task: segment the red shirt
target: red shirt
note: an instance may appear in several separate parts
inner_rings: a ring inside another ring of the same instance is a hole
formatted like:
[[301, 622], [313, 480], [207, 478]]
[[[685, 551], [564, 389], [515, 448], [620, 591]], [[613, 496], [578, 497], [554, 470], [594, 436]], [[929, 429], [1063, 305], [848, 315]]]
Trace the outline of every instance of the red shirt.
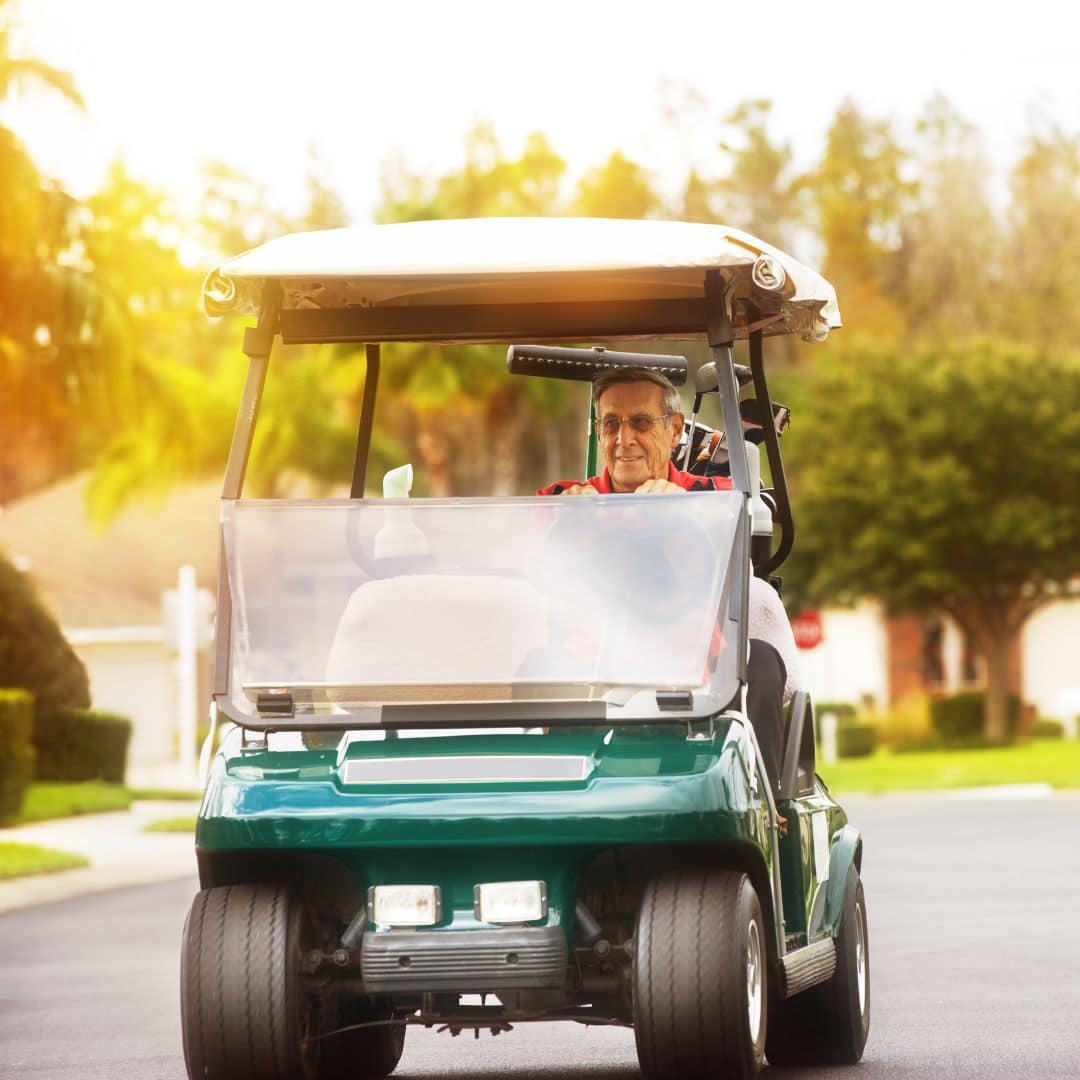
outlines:
[[[673, 463], [669, 461], [667, 479], [682, 488], [691, 491], [714, 490], [731, 490], [733, 485], [729, 477], [719, 476], [703, 477], [676, 469]], [[607, 494], [616, 493], [613, 488], [609, 471], [606, 467], [601, 475], [585, 480], [563, 480], [537, 490], [536, 495], [559, 495], [573, 485], [589, 485], [595, 488], [598, 494]]]

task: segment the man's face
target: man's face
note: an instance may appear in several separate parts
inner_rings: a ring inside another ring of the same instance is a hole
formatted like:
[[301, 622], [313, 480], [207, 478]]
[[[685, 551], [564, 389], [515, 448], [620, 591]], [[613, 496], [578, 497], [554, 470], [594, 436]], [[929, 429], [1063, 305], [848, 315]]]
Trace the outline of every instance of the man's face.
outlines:
[[623, 420], [617, 435], [598, 435], [602, 458], [610, 473], [615, 492], [632, 492], [648, 479], [667, 478], [669, 458], [681, 435], [684, 418], [682, 412], [673, 414], [667, 421], [657, 420], [643, 432], [636, 431], [629, 419], [635, 417], [660, 417], [663, 413], [663, 390], [658, 386], [648, 381], [616, 383], [603, 392], [597, 407], [597, 420], [601, 426], [606, 418]]

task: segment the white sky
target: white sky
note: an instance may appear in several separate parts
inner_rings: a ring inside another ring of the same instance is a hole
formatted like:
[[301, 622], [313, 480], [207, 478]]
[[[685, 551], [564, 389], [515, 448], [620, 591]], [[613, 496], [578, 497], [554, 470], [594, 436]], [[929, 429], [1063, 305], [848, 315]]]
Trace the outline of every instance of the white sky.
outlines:
[[[669, 0], [646, 4], [597, 0], [391, 2], [367, 0], [215, 0], [21, 0], [17, 8], [24, 28], [16, 50], [73, 72], [89, 106], [85, 117], [46, 96], [10, 103], [0, 120], [16, 129], [42, 169], [82, 196], [101, 182], [109, 160], [121, 155], [136, 177], [181, 193], [190, 192], [200, 159], [219, 158], [268, 184], [274, 201], [291, 212], [300, 208], [309, 146], [314, 145], [356, 222], [365, 221], [377, 199], [380, 164], [396, 151], [415, 169], [453, 168], [461, 160], [463, 136], [478, 120], [491, 120], [507, 152], [516, 154], [529, 131], [543, 130], [576, 175], [620, 147], [670, 186], [693, 161], [715, 172], [716, 120], [743, 98], [764, 97], [774, 100], [773, 136], [793, 141], [799, 163], [811, 163], [839, 102], [848, 95], [870, 116], [892, 118], [902, 133], [937, 89], [984, 132], [991, 155], [1003, 174], [1033, 116], [1055, 120], [1069, 132], [1080, 133], [1080, 9], [1064, 0], [1011, 2], [828, 0], [749, 2]], [[705, 107], [680, 110], [678, 124], [665, 119], [663, 103], [681, 100], [670, 86], [696, 88]]]

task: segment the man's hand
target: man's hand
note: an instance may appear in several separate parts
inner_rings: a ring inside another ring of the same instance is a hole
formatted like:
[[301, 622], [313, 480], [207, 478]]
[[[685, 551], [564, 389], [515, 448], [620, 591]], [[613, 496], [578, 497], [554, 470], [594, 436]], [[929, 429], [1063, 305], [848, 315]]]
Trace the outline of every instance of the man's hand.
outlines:
[[599, 493], [594, 486], [586, 484], [587, 485], [574, 484], [562, 491], [561, 495], [598, 495]]
[[646, 481], [637, 488], [634, 493], [638, 494], [679, 493], [685, 493], [685, 489], [665, 478], [653, 478]]

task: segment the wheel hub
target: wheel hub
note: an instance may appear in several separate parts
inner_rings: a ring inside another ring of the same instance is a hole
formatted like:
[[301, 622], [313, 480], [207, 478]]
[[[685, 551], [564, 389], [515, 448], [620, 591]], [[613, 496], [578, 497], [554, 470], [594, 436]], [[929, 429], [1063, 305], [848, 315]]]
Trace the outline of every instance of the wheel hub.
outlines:
[[867, 975], [866, 962], [866, 939], [865, 918], [862, 906], [857, 904], [855, 908], [856, 922], [855, 929], [856, 933], [855, 950], [856, 972], [856, 979], [858, 990], [860, 1016], [865, 1016], [866, 1008]]
[[759, 1041], [762, 1022], [763, 1002], [761, 940], [757, 922], [753, 919], [748, 926], [746, 961], [747, 1003], [751, 1041], [755, 1044]]

